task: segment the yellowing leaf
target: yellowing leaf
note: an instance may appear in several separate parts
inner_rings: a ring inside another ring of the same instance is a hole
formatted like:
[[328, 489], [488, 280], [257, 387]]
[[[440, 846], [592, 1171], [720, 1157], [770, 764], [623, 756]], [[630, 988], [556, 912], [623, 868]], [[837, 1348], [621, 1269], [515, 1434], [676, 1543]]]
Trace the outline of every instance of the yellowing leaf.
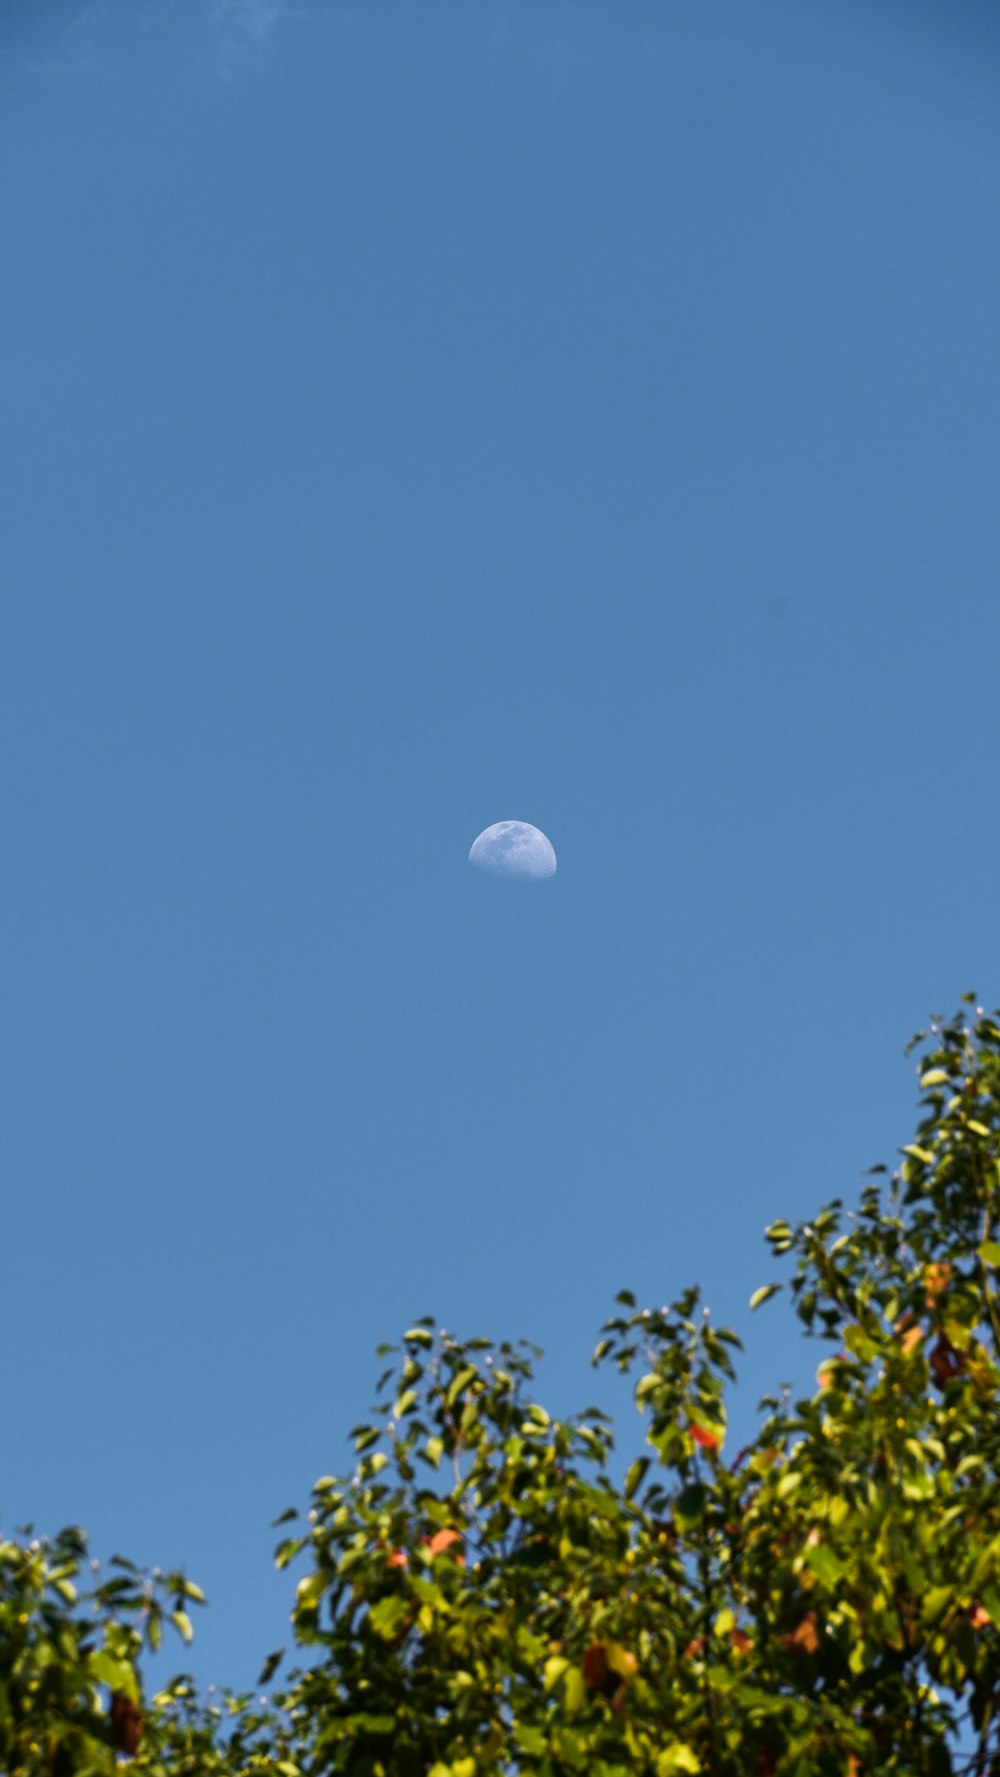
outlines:
[[296, 1591], [296, 1609], [303, 1611], [312, 1611], [316, 1609], [325, 1589], [325, 1580], [323, 1575], [319, 1573], [314, 1573], [302, 1579], [298, 1584]]
[[565, 1707], [568, 1714], [577, 1714], [584, 1708], [587, 1702], [587, 1688], [583, 1675], [578, 1668], [573, 1667], [566, 1673], [563, 1686], [563, 1695]]
[[608, 1668], [627, 1681], [631, 1680], [638, 1671], [638, 1660], [632, 1652], [617, 1642], [607, 1642], [606, 1647], [606, 1655]]
[[543, 1669], [543, 1683], [546, 1691], [550, 1691], [568, 1669], [570, 1662], [563, 1656], [553, 1655], [545, 1661]]
[[701, 1770], [700, 1762], [694, 1752], [688, 1746], [676, 1742], [660, 1751], [656, 1759], [656, 1777], [675, 1777], [676, 1773], [698, 1774]]

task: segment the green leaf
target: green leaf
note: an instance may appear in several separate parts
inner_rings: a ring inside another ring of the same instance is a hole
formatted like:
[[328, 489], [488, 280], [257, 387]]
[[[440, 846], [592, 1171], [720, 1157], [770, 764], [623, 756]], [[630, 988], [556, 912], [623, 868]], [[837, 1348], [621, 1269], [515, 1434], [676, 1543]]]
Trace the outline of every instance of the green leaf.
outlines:
[[279, 1571], [284, 1570], [306, 1544], [307, 1539], [302, 1537], [287, 1538], [277, 1547], [274, 1557], [275, 1565]]
[[89, 1671], [96, 1682], [108, 1686], [112, 1691], [127, 1695], [137, 1700], [137, 1688], [135, 1675], [132, 1667], [127, 1661], [113, 1657], [106, 1649], [100, 1649], [91, 1653], [88, 1662]]
[[843, 1334], [844, 1343], [848, 1350], [863, 1363], [869, 1363], [877, 1353], [878, 1347], [874, 1341], [862, 1331], [860, 1327], [852, 1324], [846, 1327]]
[[624, 1485], [624, 1497], [628, 1500], [633, 1499], [645, 1476], [650, 1466], [650, 1457], [638, 1457], [630, 1466], [627, 1472]]
[[933, 1624], [951, 1608], [955, 1601], [955, 1587], [950, 1583], [929, 1588], [922, 1596], [920, 1601], [921, 1619], [928, 1624]]
[[769, 1299], [783, 1287], [780, 1283], [775, 1282], [759, 1287], [752, 1295], [749, 1302], [750, 1309], [754, 1310]]
[[263, 1686], [269, 1683], [284, 1656], [284, 1648], [271, 1653], [265, 1661], [257, 1680], [258, 1686]]
[[685, 1486], [678, 1495], [674, 1503], [674, 1515], [680, 1528], [685, 1529], [690, 1528], [699, 1521], [703, 1513], [707, 1491], [704, 1485], [696, 1483]]
[[637, 1408], [641, 1410], [648, 1397], [661, 1387], [661, 1379], [655, 1371], [644, 1374], [635, 1385], [634, 1396]]
[[193, 1628], [187, 1613], [182, 1610], [176, 1610], [171, 1613], [171, 1621], [187, 1645], [193, 1641]]
[[420, 1326], [413, 1326], [403, 1335], [404, 1341], [427, 1348], [432, 1346], [433, 1340], [431, 1333], [425, 1328]]
[[399, 1419], [403, 1418], [415, 1408], [419, 1397], [415, 1389], [410, 1388], [403, 1391], [394, 1403], [393, 1414], [394, 1418]]
[[823, 1584], [832, 1587], [836, 1585], [843, 1573], [843, 1564], [836, 1555], [827, 1545], [821, 1543], [806, 1550], [805, 1561], [809, 1568]]
[[922, 1090], [948, 1083], [950, 1077], [946, 1069], [934, 1068], [925, 1073], [919, 1080], [919, 1085]]
[[409, 1599], [398, 1595], [382, 1599], [372, 1607], [369, 1616], [370, 1624], [382, 1638], [388, 1641], [394, 1640], [407, 1617], [410, 1609]]
[[992, 1268], [1000, 1268], [1000, 1242], [990, 1239], [986, 1239], [977, 1248], [977, 1254], [981, 1261]]
[[902, 1478], [902, 1491], [905, 1499], [925, 1501], [934, 1498], [935, 1486], [933, 1477], [925, 1472], [912, 1472]]
[[[514, 1737], [520, 1751], [531, 1757], [540, 1758], [545, 1750], [545, 1740], [542, 1731], [531, 1723], [514, 1722]], [[427, 1777], [434, 1777], [434, 1766]]]
[[780, 1478], [777, 1485], [777, 1496], [783, 1500], [788, 1498], [802, 1486], [805, 1477], [801, 1471], [795, 1470], [787, 1470]]
[[451, 1381], [446, 1394], [446, 1400], [449, 1407], [454, 1406], [456, 1399], [476, 1378], [477, 1372], [474, 1366], [468, 1365], [461, 1368]]

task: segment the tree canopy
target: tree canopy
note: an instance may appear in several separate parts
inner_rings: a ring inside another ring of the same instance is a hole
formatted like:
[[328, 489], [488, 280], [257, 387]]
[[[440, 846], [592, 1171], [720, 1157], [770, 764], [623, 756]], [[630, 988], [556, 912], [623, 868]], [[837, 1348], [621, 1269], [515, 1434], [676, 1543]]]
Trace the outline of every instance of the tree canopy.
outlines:
[[[919, 1043], [920, 1123], [895, 1172], [876, 1167], [851, 1207], [835, 1200], [807, 1222], [774, 1221], [765, 1234], [773, 1256], [785, 1262], [794, 1314], [821, 1351], [814, 1390], [798, 1400], [782, 1387], [765, 1400], [750, 1444], [728, 1448], [726, 1400], [739, 1339], [711, 1322], [692, 1287], [666, 1308], [642, 1308], [623, 1290], [592, 1355], [630, 1378], [645, 1430], [640, 1450], [618, 1455], [610, 1421], [595, 1408], [555, 1420], [536, 1398], [532, 1347], [443, 1334], [428, 1318], [386, 1349], [371, 1422], [353, 1429], [354, 1469], [316, 1481], [307, 1515], [284, 1514], [276, 1561], [299, 1574], [292, 1613], [296, 1665], [269, 1657], [257, 1683], [278, 1690], [207, 1704], [185, 1676], [145, 1697], [141, 1657], [170, 1628], [188, 1641], [199, 1590], [181, 1574], [143, 1574], [121, 1561], [92, 1579], [82, 1532], [0, 1539], [0, 1769], [10, 1777], [74, 1777], [111, 1771], [124, 1754], [138, 1773], [345, 1773], [352, 1777], [624, 1777], [703, 1773], [706, 1777], [1000, 1774], [1000, 1299], [1000, 1024], [966, 998], [954, 1019], [935, 1022]], [[757, 1307], [783, 1286], [771, 1281], [750, 1299]]]

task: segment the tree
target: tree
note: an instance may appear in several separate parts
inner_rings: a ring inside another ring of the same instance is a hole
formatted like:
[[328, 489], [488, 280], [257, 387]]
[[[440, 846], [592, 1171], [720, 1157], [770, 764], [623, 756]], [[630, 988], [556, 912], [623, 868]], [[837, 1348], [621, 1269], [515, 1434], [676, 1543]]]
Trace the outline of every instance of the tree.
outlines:
[[[711, 1324], [692, 1288], [666, 1309], [643, 1310], [623, 1291], [593, 1357], [631, 1377], [646, 1442], [628, 1466], [617, 1462], [610, 1423], [596, 1410], [554, 1421], [535, 1398], [531, 1348], [450, 1337], [419, 1321], [386, 1356], [372, 1423], [354, 1428], [354, 1472], [317, 1481], [307, 1522], [287, 1528], [277, 1564], [302, 1563], [292, 1620], [302, 1663], [268, 1711], [237, 1698], [206, 1712], [183, 1679], [143, 1707], [144, 1736], [122, 1747], [123, 1697], [138, 1705], [138, 1654], [154, 1620], [183, 1610], [189, 1582], [168, 1576], [165, 1606], [127, 1574], [130, 1591], [97, 1595], [98, 1636], [60, 1585], [60, 1550], [8, 1555], [0, 1598], [0, 1768], [9, 1773], [106, 1771], [118, 1745], [142, 1772], [341, 1772], [354, 1777], [466, 1777], [706, 1773], [705, 1777], [1000, 1774], [1000, 1318], [995, 1275], [1000, 1263], [1000, 1024], [966, 1003], [922, 1042], [920, 1127], [893, 1176], [877, 1168], [851, 1211], [835, 1201], [804, 1225], [777, 1221], [766, 1232], [773, 1253], [792, 1262], [791, 1294], [800, 1323], [827, 1345], [811, 1395], [767, 1397], [753, 1443], [733, 1456], [726, 1450], [726, 1400], [737, 1337]], [[781, 1286], [771, 1282], [751, 1299], [758, 1306]], [[57, 1651], [40, 1667], [41, 1636]]]

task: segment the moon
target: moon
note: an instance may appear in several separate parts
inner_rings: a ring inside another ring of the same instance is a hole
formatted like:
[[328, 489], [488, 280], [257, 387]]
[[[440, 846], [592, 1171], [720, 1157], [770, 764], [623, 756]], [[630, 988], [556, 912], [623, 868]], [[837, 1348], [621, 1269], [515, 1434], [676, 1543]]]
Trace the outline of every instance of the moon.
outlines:
[[538, 881], [553, 877], [557, 868], [556, 854], [550, 841], [541, 830], [526, 821], [505, 820], [492, 824], [477, 836], [469, 852], [469, 862], [483, 872], [511, 880]]

